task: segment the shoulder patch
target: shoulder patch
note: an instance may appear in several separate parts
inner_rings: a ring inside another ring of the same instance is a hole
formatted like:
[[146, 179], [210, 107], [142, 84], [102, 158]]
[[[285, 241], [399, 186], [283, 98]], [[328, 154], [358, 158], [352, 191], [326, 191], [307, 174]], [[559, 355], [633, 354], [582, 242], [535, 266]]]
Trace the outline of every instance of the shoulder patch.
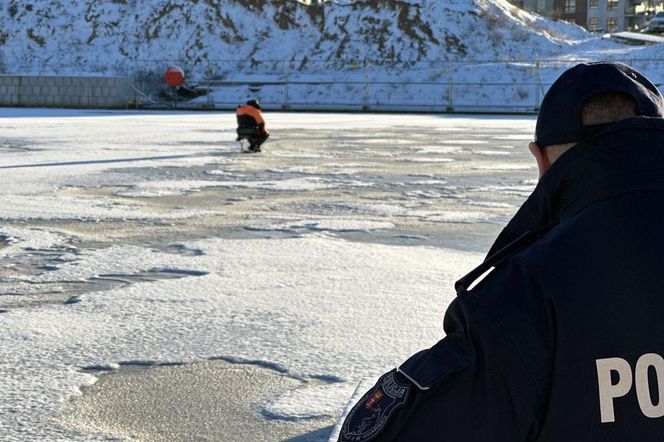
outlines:
[[370, 441], [382, 431], [388, 423], [390, 418], [396, 410], [404, 406], [407, 402], [412, 386], [407, 382], [398, 380], [396, 369], [382, 376], [374, 387], [366, 393], [356, 405], [350, 411], [342, 427], [339, 442], [363, 442]]

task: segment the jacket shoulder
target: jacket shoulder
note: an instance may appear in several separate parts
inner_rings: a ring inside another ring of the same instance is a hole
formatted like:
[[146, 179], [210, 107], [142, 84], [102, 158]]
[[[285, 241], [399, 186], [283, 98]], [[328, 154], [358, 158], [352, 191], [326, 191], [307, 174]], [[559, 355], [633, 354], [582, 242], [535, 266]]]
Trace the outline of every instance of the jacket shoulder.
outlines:
[[498, 267], [512, 257], [528, 248], [539, 240], [556, 227], [557, 223], [551, 223], [539, 228], [526, 232], [518, 238], [493, 254], [487, 257], [484, 262], [464, 276], [455, 283], [455, 289], [458, 295], [460, 295], [468, 291], [470, 287], [479, 281], [481, 277], [488, 273], [491, 270]]

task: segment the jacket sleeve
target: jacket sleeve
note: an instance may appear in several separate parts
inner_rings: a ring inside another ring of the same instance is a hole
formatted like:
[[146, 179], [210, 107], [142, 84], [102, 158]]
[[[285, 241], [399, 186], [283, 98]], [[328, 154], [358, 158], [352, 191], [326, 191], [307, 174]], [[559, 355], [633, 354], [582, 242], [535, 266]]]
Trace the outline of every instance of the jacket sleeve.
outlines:
[[[546, 345], [542, 342], [528, 344], [528, 341], [542, 341], [547, 339], [540, 333], [546, 329], [545, 323], [531, 327], [543, 312], [527, 311], [542, 305], [538, 301], [519, 305], [523, 299], [537, 297], [535, 286], [511, 274], [493, 277], [490, 283], [458, 298], [450, 306], [445, 317], [444, 325], [447, 336], [431, 348], [415, 354], [396, 370], [385, 375], [358, 403], [350, 412], [342, 428], [340, 441], [379, 441], [512, 442], [532, 440], [536, 437], [545, 402], [545, 395], [540, 380], [548, 378], [547, 366], [550, 357]], [[391, 375], [405, 390], [405, 399], [394, 401], [385, 387], [385, 377]], [[522, 329], [514, 328], [512, 323], [523, 315], [530, 315]], [[374, 420], [370, 420], [369, 405], [373, 410], [382, 404], [381, 414], [374, 412]], [[539, 349], [539, 354], [525, 354], [524, 349]], [[502, 311], [514, 311], [513, 317], [503, 318]], [[494, 308], [496, 302], [502, 303], [499, 308]]]
[[252, 115], [256, 121], [257, 125], [262, 125], [264, 128], [265, 124], [265, 121], [260, 110], [255, 109], [251, 109], [253, 110]]

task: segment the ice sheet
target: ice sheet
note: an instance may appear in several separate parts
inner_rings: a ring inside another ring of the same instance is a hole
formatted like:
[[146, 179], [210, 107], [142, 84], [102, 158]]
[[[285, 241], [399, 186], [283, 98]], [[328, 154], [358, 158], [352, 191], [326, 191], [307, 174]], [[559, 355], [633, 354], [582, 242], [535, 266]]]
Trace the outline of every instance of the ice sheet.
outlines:
[[[491, 239], [536, 184], [536, 168], [531, 166], [524, 140], [532, 134], [534, 119], [519, 118], [407, 115], [297, 114], [266, 113], [273, 134], [261, 155], [241, 155], [234, 141], [235, 116], [221, 113], [149, 113], [0, 109], [0, 129], [8, 147], [0, 152], [0, 220], [0, 283], [18, 293], [41, 293], [56, 288], [66, 300], [69, 286], [78, 288], [68, 303], [34, 304], [0, 313], [0, 328], [4, 344], [0, 351], [0, 420], [4, 440], [95, 440], [94, 436], [76, 434], [53, 425], [51, 420], [82, 387], [97, 380], [84, 366], [112, 370], [127, 361], [187, 362], [219, 357], [273, 367], [311, 382], [311, 386], [259, 404], [266, 418], [299, 420], [339, 413], [359, 378], [376, 376], [442, 337], [442, 316], [453, 296], [453, 282], [480, 262]], [[117, 282], [88, 292], [80, 288], [100, 279]], [[477, 152], [501, 152], [510, 149], [497, 163]], [[374, 138], [364, 129], [381, 127]]]

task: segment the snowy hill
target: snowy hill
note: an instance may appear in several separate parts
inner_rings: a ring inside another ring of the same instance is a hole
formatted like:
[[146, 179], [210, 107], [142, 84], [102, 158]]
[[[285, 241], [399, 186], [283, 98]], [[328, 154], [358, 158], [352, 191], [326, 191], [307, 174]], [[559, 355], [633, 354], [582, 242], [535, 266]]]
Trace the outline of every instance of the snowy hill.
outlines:
[[66, 71], [119, 73], [132, 71], [141, 60], [170, 60], [185, 63], [196, 70], [202, 69], [209, 61], [234, 60], [318, 60], [336, 64], [352, 63], [366, 58], [394, 63], [470, 58], [477, 59], [531, 58], [533, 54], [549, 57], [561, 55], [572, 45], [590, 37], [580, 27], [549, 21], [517, 9], [504, 0], [366, 0], [341, 2], [324, 2], [308, 6], [295, 0], [89, 0], [81, 3], [64, 0], [7, 0], [0, 7], [3, 25], [0, 35], [0, 48], [6, 72], [62, 72]]

